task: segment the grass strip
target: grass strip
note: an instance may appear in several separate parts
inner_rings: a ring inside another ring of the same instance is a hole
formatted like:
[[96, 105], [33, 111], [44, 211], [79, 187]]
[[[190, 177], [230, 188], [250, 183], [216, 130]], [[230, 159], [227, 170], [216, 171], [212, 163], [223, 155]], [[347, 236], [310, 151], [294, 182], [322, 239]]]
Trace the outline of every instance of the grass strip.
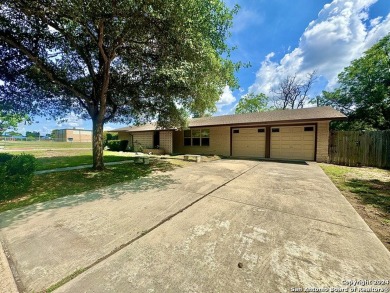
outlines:
[[168, 171], [173, 169], [174, 165], [166, 161], [154, 160], [148, 165], [132, 163], [108, 166], [104, 171], [96, 172], [90, 169], [83, 169], [44, 174], [34, 176], [32, 185], [27, 192], [11, 200], [4, 201], [0, 201], [0, 212], [27, 206], [38, 203], [45, 202], [59, 198], [101, 188], [115, 184], [134, 180], [146, 176], [154, 171]]
[[376, 168], [363, 168], [342, 166], [327, 164], [320, 164], [321, 167], [341, 192], [345, 191], [355, 194], [364, 204], [373, 206], [390, 215], [390, 171]]

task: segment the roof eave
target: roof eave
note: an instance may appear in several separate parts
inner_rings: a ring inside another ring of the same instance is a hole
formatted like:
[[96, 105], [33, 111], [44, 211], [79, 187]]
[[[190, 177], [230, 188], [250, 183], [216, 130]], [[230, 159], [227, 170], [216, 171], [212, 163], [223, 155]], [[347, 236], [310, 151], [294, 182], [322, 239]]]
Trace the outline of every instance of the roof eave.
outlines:
[[205, 124], [193, 126], [189, 125], [189, 128], [206, 127], [228, 126], [251, 125], [269, 125], [285, 123], [290, 124], [297, 123], [301, 123], [317, 121], [330, 121], [341, 120], [345, 120], [348, 118], [346, 117], [334, 117], [332, 118], [313, 118], [303, 119], [283, 120], [268, 121], [258, 122], [250, 122], [230, 123], [210, 124]]

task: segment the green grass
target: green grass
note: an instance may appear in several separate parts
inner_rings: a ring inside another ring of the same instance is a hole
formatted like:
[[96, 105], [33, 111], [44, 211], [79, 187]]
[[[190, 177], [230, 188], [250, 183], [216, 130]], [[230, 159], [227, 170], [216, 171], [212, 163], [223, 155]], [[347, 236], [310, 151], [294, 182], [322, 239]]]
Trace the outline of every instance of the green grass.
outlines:
[[[14, 152], [9, 153], [14, 154], [25, 153], [33, 155], [37, 158], [37, 171], [68, 167], [72, 167], [92, 164], [92, 150], [66, 149], [59, 150], [29, 150]], [[104, 151], [104, 162], [110, 162], [125, 161], [131, 159], [130, 153], [122, 153], [118, 152]]]
[[365, 204], [371, 205], [389, 214], [390, 214], [390, 171], [373, 168], [364, 168], [340, 166], [325, 164], [320, 164], [321, 167], [340, 190], [350, 192], [354, 194]]
[[9, 149], [51, 149], [64, 148], [68, 149], [75, 148], [92, 148], [92, 143], [90, 142], [66, 142], [44, 141], [0, 141], [1, 145], [4, 145], [6, 150]]
[[0, 201], [0, 212], [8, 210], [48, 201], [58, 198], [81, 193], [81, 192], [93, 190], [115, 184], [134, 180], [147, 175], [154, 171], [164, 171], [171, 170], [175, 167], [170, 163], [158, 160], [152, 160], [150, 165], [139, 164], [131, 163], [107, 167], [105, 171], [99, 172], [95, 172], [90, 169], [75, 170], [71, 171], [52, 173], [34, 176], [32, 185], [27, 192], [12, 200], [6, 201]]
[[[37, 158], [37, 171], [44, 170], [60, 168], [77, 166], [88, 165], [92, 164], [92, 155], [91, 154], [87, 155], [66, 156], [52, 157], [43, 157]], [[114, 162], [130, 160], [132, 157], [121, 155], [104, 155], [104, 162]]]

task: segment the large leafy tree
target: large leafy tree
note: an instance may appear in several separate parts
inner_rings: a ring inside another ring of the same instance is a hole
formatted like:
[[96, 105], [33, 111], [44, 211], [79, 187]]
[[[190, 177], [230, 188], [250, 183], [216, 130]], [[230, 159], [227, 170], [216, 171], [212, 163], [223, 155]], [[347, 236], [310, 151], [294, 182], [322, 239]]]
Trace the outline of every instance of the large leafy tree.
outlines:
[[202, 0], [37, 0], [3, 0], [0, 5], [0, 62], [1, 102], [22, 112], [60, 117], [72, 111], [86, 118], [93, 119], [93, 165], [95, 169], [103, 169], [103, 126], [107, 121], [128, 123], [132, 121], [138, 124], [155, 118], [160, 126], [179, 126], [184, 124], [183, 115], [189, 111], [199, 113], [213, 110], [224, 85], [237, 86], [233, 73], [237, 66], [226, 58], [229, 52], [226, 40], [235, 10], [228, 10], [221, 0], [206, 1]]
[[390, 128], [390, 35], [387, 35], [371, 48], [360, 58], [355, 60], [339, 74], [338, 79], [339, 83], [339, 87], [332, 92], [323, 92], [320, 98], [320, 103], [326, 105], [330, 105], [337, 108], [348, 116], [348, 121], [343, 123], [338, 123], [335, 127], [343, 129], [373, 129], [382, 130]]
[[268, 103], [268, 98], [265, 94], [261, 93], [259, 94], [249, 93], [241, 98], [238, 103], [235, 110], [235, 113], [238, 114], [248, 113], [259, 112], [265, 111], [269, 109], [267, 105]]

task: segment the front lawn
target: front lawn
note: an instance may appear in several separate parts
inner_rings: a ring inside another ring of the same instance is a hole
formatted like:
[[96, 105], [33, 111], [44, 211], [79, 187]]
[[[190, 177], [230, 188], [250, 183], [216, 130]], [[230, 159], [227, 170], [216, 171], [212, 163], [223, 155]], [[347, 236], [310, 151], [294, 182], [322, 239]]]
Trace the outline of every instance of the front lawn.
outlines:
[[[11, 154], [25, 153], [34, 155], [37, 160], [37, 165], [36, 169], [37, 171], [68, 167], [72, 167], [92, 164], [92, 150], [68, 149], [64, 149], [60, 150], [35, 150], [15, 152], [11, 152]], [[127, 153], [104, 151], [104, 162], [113, 162], [131, 160], [131, 154]]]
[[390, 251], [390, 171], [376, 168], [364, 167], [350, 167], [327, 164], [320, 164], [321, 167], [341, 192], [377, 235]]
[[[68, 156], [44, 157], [37, 157], [37, 171], [44, 170], [60, 168], [87, 165], [92, 165], [92, 154], [86, 154], [82, 155]], [[114, 162], [130, 160], [133, 159], [129, 156], [125, 155], [119, 155], [119, 153], [109, 152], [105, 152], [104, 157], [104, 162]]]
[[52, 149], [65, 148], [69, 149], [76, 148], [84, 148], [91, 149], [92, 147], [92, 143], [90, 142], [60, 142], [41, 140], [43, 141], [2, 141], [2, 145], [4, 145], [6, 150], [9, 149], [19, 149], [23, 150], [40, 149]]
[[58, 198], [104, 187], [114, 184], [130, 181], [146, 176], [154, 171], [165, 171], [174, 169], [174, 164], [168, 162], [157, 160], [151, 160], [150, 165], [139, 164], [131, 163], [111, 166], [107, 167], [103, 172], [95, 172], [90, 169], [84, 169], [53, 173], [39, 175], [35, 175], [33, 179], [32, 185], [27, 192], [12, 200], [4, 201], [0, 201], [0, 212], [37, 203], [44, 202]]

